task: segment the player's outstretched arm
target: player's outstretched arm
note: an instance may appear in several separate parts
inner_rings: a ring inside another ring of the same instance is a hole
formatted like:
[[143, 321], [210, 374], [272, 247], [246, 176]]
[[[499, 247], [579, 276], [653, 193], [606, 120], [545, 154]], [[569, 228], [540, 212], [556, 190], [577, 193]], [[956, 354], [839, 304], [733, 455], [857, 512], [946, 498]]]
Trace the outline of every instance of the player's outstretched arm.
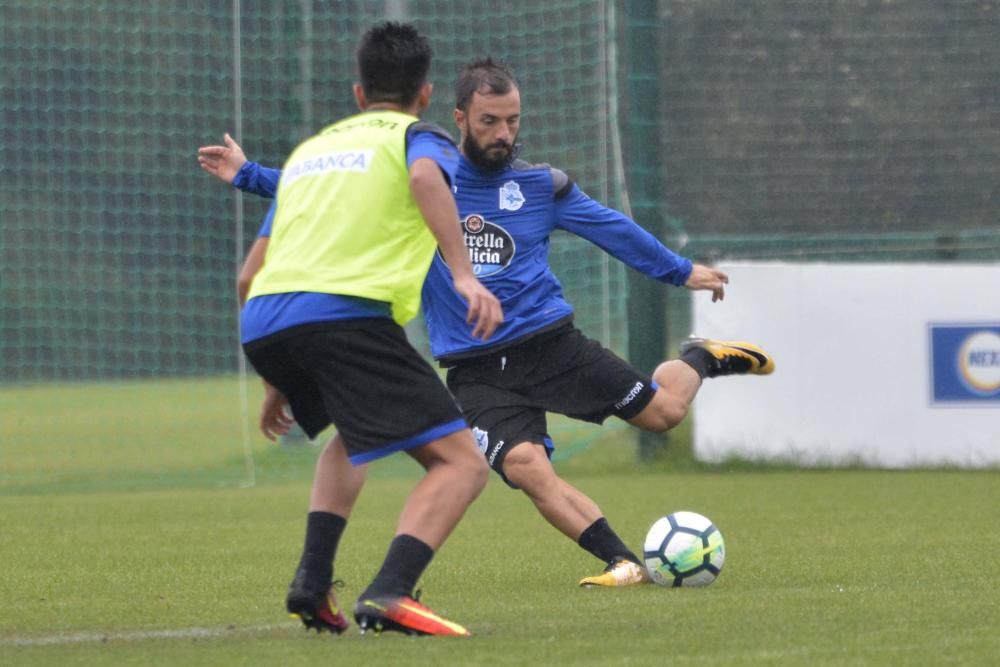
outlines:
[[203, 146], [198, 149], [198, 162], [203, 170], [225, 182], [231, 184], [239, 170], [247, 160], [241, 146], [226, 132], [224, 138], [225, 145], [217, 145]]
[[495, 296], [480, 283], [474, 274], [458, 220], [459, 216], [451, 191], [436, 162], [429, 158], [419, 158], [410, 166], [410, 186], [415, 200], [428, 226], [438, 242], [442, 254], [452, 273], [455, 290], [469, 303], [466, 322], [473, 325], [473, 336], [488, 340], [503, 320], [502, 308]]
[[684, 285], [687, 288], [694, 291], [703, 290], [711, 290], [713, 294], [713, 302], [719, 301], [724, 299], [725, 293], [724, 287], [729, 281], [728, 275], [721, 271], [713, 268], [698, 264], [693, 264], [691, 273]]

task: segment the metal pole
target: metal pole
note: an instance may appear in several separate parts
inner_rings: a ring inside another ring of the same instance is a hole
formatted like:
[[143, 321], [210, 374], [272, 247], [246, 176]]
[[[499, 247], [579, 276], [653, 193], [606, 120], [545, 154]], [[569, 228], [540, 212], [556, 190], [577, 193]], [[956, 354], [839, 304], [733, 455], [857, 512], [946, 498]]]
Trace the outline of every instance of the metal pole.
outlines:
[[[256, 470], [250, 438], [248, 393], [247, 389], [248, 373], [247, 362], [241, 348], [237, 345], [236, 350], [239, 373], [239, 395], [242, 441], [246, 476], [241, 486], [252, 487], [256, 485]], [[241, 0], [232, 0], [233, 74], [234, 121], [233, 130], [237, 143], [243, 144], [242, 87], [241, 20]], [[234, 190], [235, 246], [235, 265], [239, 266], [243, 262], [244, 246], [243, 226], [244, 222], [244, 213], [242, 193]], [[240, 321], [237, 305], [236, 322]]]
[[[626, 35], [625, 39], [628, 107], [627, 132], [630, 148], [626, 165], [633, 218], [657, 238], [664, 239], [664, 226], [658, 197], [662, 180], [659, 156], [659, 63], [657, 2], [625, 2], [624, 7]], [[632, 270], [628, 275], [629, 359], [637, 368], [652, 372], [666, 356], [667, 339], [666, 326], [666, 287]], [[639, 459], [650, 459], [667, 444], [665, 436], [643, 432], [639, 436]]]

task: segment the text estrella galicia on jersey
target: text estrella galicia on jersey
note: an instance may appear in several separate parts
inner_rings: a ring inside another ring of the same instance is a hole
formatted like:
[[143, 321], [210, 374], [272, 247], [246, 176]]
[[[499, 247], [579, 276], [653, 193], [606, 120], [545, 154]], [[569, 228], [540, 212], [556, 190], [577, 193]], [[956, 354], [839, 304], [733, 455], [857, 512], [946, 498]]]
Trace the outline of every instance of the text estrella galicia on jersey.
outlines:
[[525, 202], [525, 198], [521, 191], [518, 183], [512, 180], [505, 183], [499, 188], [499, 209], [504, 210], [517, 211], [522, 207]]
[[[515, 253], [515, 241], [504, 228], [488, 221], [481, 214], [468, 214], [462, 221], [464, 239], [475, 276], [483, 277], [498, 273], [510, 265]], [[437, 254], [444, 262], [444, 257], [438, 247]]]

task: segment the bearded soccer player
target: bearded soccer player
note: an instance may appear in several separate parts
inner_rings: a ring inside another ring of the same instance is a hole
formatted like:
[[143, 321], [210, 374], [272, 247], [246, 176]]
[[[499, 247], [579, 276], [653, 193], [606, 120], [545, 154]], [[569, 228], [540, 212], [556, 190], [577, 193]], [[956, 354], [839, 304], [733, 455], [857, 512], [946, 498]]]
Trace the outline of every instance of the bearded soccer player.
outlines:
[[[437, 252], [423, 290], [422, 304], [434, 358], [448, 370], [447, 382], [470, 423], [487, 462], [510, 487], [521, 489], [551, 525], [606, 564], [603, 573], [581, 579], [580, 586], [625, 586], [649, 582], [640, 558], [623, 543], [593, 500], [556, 474], [550, 460], [554, 445], [547, 428], [546, 411], [598, 424], [613, 415], [643, 430], [662, 433], [682, 422], [704, 378], [741, 374], [767, 375], [775, 369], [773, 359], [755, 344], [694, 338], [683, 343], [680, 358], [663, 362], [647, 376], [577, 330], [573, 323], [573, 307], [562, 296], [561, 286], [548, 264], [549, 237], [557, 228], [587, 239], [629, 266], [662, 283], [713, 292], [713, 302], [723, 299], [728, 277], [722, 272], [676, 255], [628, 217], [589, 198], [561, 170], [517, 159], [517, 138], [521, 121], [520, 93], [513, 71], [503, 63], [486, 58], [465, 66], [457, 82], [454, 118], [462, 139], [455, 195], [468, 251], [481, 281], [500, 299], [506, 319], [489, 342], [477, 340], [462, 329], [464, 309], [461, 297], [450, 286], [451, 264]], [[204, 147], [199, 154], [203, 168], [242, 189], [267, 196], [279, 173], [246, 160], [238, 144]]]

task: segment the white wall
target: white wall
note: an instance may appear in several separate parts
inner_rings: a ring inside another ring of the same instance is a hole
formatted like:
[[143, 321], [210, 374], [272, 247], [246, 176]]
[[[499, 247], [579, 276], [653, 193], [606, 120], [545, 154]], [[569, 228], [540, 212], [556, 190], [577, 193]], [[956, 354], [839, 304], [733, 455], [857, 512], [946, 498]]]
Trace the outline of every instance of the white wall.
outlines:
[[1000, 328], [1000, 265], [727, 263], [718, 265], [731, 276], [725, 301], [713, 304], [708, 293], [694, 295], [693, 332], [698, 336], [755, 342], [774, 356], [777, 370], [770, 376], [726, 377], [706, 380], [693, 406], [696, 456], [714, 462], [731, 455], [762, 460], [792, 460], [806, 465], [857, 462], [886, 467], [945, 464], [974, 467], [1000, 464], [1000, 392], [966, 403], [933, 401], [930, 324], [975, 323]]

